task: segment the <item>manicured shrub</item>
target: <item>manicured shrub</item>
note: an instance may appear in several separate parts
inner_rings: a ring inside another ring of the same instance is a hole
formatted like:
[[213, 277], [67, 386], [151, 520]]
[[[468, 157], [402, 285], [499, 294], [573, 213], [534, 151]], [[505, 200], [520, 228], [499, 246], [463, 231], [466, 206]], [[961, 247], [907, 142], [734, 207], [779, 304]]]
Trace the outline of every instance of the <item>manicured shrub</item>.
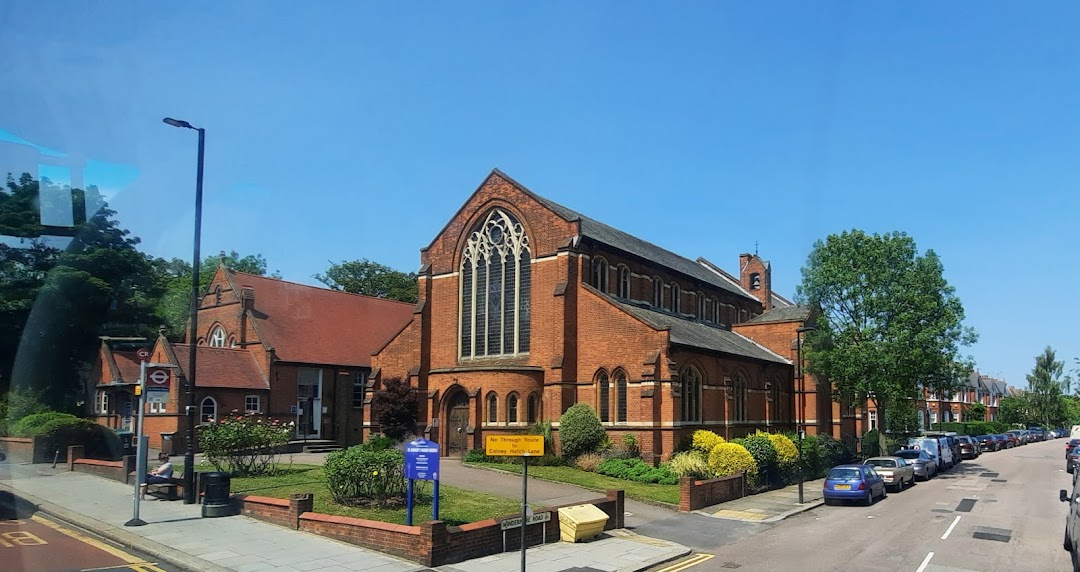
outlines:
[[779, 479], [777, 453], [770, 440], [765, 436], [761, 434], [755, 434], [740, 438], [732, 441], [744, 446], [750, 453], [757, 467], [757, 474], [764, 478], [767, 476], [771, 479]]
[[596, 452], [605, 438], [606, 434], [596, 413], [588, 404], [579, 403], [570, 407], [560, 418], [559, 434], [562, 448], [562, 453], [565, 458], [572, 459], [583, 454]]
[[357, 446], [367, 451], [381, 451], [396, 448], [398, 441], [391, 437], [380, 434], [370, 435], [369, 439]]
[[841, 443], [828, 435], [823, 434], [818, 436], [821, 450], [821, 475], [826, 474], [831, 467], [841, 464], [852, 462], [855, 456]]
[[622, 443], [623, 447], [630, 456], [635, 457], [640, 457], [640, 452], [638, 440], [636, 436], [632, 434], [624, 434], [622, 438]]
[[792, 463], [796, 461], [798, 457], [798, 449], [792, 440], [788, 437], [782, 434], [770, 433], [764, 433], [759, 431], [758, 435], [765, 435], [771, 442], [777, 454], [778, 463], [782, 465]]
[[224, 471], [236, 476], [252, 476], [269, 474], [273, 471], [276, 458], [282, 447], [288, 444], [292, 432], [291, 425], [281, 424], [277, 420], [267, 421], [260, 416], [252, 415], [235, 415], [222, 418], [219, 422], [198, 426], [198, 444], [202, 449], [206, 459], [219, 471]]
[[698, 430], [693, 433], [692, 440], [692, 448], [708, 455], [716, 445], [726, 442], [724, 438], [711, 431], [703, 430]]
[[605, 460], [601, 455], [594, 453], [587, 453], [577, 457], [574, 463], [574, 465], [577, 469], [588, 472], [597, 472], [600, 466]]
[[406, 490], [406, 481], [404, 471], [404, 454], [396, 449], [374, 450], [364, 450], [360, 445], [328, 454], [324, 467], [328, 487], [335, 502], [346, 505], [354, 505], [395, 506], [403, 503]]
[[823, 468], [826, 472], [831, 466], [824, 468], [823, 453], [818, 435], [807, 435], [802, 439], [803, 473], [809, 478], [815, 478], [820, 475], [823, 475]]
[[752, 455], [745, 447], [736, 443], [725, 442], [716, 445], [710, 452], [708, 456], [708, 466], [712, 474], [717, 477], [729, 476], [745, 471], [752, 479], [757, 473], [757, 466]]
[[659, 467], [653, 467], [638, 459], [609, 459], [599, 465], [597, 472], [604, 475], [622, 479], [645, 483], [672, 484], [677, 484], [679, 478], [666, 464]]
[[489, 460], [484, 449], [472, 449], [467, 452], [463, 459], [463, 462], [468, 463], [488, 462]]
[[862, 440], [862, 452], [864, 457], [869, 457], [881, 455], [879, 443], [879, 433], [877, 429], [873, 429], [864, 433]]
[[41, 434], [47, 425], [57, 420], [74, 420], [79, 418], [71, 414], [51, 411], [29, 415], [15, 422], [11, 427], [11, 434], [16, 437], [32, 437]]
[[679, 453], [673, 456], [669, 464], [672, 472], [681, 477], [684, 476], [698, 479], [711, 477], [712, 473], [709, 467], [706, 455], [699, 450], [693, 450]]
[[62, 458], [66, 453], [67, 447], [75, 445], [83, 446], [85, 456], [89, 458], [110, 460], [120, 458], [121, 452], [121, 447], [119, 439], [115, 432], [90, 420], [71, 417], [58, 417], [40, 426], [38, 434], [42, 439], [47, 452], [60, 451]]
[[0, 396], [0, 436], [6, 436], [14, 433], [10, 431], [16, 422], [30, 415], [47, 412], [49, 408], [42, 402], [41, 393], [24, 388], [14, 388]]

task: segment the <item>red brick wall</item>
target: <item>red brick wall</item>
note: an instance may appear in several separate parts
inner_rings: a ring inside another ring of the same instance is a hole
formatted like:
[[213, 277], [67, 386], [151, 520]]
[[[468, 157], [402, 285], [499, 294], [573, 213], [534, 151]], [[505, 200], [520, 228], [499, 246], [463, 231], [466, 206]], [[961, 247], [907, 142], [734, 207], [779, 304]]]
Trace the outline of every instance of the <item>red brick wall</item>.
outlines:
[[704, 480], [698, 480], [687, 477], [680, 478], [680, 511], [687, 512], [696, 510], [745, 496], [745, 480], [743, 474], [731, 476]]
[[233, 497], [233, 502], [238, 506], [240, 514], [282, 526], [296, 527], [290, 518], [290, 500], [249, 495], [237, 495]]
[[[0, 437], [0, 452], [3, 452], [7, 457], [9, 462], [16, 463], [31, 463], [44, 462], [45, 453], [39, 439], [30, 438]], [[39, 456], [42, 460], [38, 460]]]
[[341, 516], [335, 516], [310, 512], [300, 515], [300, 529], [309, 532], [341, 541], [362, 546], [411, 560], [422, 562], [425, 555], [424, 543], [420, 537], [420, 527], [400, 525]]

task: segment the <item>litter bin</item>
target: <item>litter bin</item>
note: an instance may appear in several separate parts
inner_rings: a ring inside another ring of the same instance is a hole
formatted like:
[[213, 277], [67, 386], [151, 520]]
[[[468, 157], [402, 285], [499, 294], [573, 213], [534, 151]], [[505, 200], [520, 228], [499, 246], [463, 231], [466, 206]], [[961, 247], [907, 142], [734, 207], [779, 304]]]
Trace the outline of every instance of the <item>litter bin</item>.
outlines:
[[175, 455], [174, 437], [177, 433], [173, 432], [163, 433], [160, 433], [161, 439], [161, 452], [170, 456]]
[[135, 440], [135, 436], [132, 431], [124, 429], [117, 429], [115, 432], [121, 445], [121, 456], [135, 455], [137, 446]]
[[230, 491], [231, 481], [229, 473], [219, 472], [208, 472], [202, 474], [202, 487], [204, 494], [202, 508], [202, 517], [213, 517], [228, 516], [230, 508]]
[[568, 542], [576, 542], [580, 540], [597, 536], [603, 532], [608, 516], [605, 512], [590, 504], [583, 504], [559, 509], [559, 516], [561, 540]]

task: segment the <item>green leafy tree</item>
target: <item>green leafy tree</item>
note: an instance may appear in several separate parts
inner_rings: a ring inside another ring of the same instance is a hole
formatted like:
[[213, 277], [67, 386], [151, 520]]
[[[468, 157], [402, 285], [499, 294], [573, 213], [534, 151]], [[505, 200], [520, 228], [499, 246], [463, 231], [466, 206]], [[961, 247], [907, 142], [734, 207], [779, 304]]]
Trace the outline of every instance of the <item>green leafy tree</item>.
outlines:
[[317, 274], [313, 277], [323, 283], [331, 289], [413, 303], [418, 299], [416, 273], [405, 273], [366, 259], [331, 263], [325, 274]]
[[1071, 385], [1071, 381], [1068, 375], [1064, 375], [1064, 362], [1056, 360], [1056, 354], [1052, 347], [1047, 346], [1041, 354], [1035, 357], [1035, 365], [1031, 373], [1026, 376], [1028, 383], [1027, 393], [1034, 419], [1045, 428], [1064, 420], [1066, 416], [1065, 405], [1062, 399], [1063, 395], [1068, 392]]
[[[17, 180], [10, 176], [0, 194], [0, 233], [23, 241], [0, 245], [0, 393], [13, 387], [38, 392], [49, 408], [74, 411], [85, 397], [85, 388], [101, 335], [151, 336], [161, 322], [153, 313], [153, 305], [162, 292], [149, 257], [135, 250], [140, 241], [116, 223], [113, 212], [96, 189], [55, 189], [47, 179], [38, 182], [26, 173]], [[69, 227], [47, 227], [41, 224], [41, 211], [70, 207], [73, 224]], [[72, 237], [65, 249], [46, 244], [47, 235], [62, 235]], [[69, 197], [70, 204], [50, 204], [57, 197]]]
[[[834, 382], [834, 397], [860, 403], [872, 401], [884, 426], [888, 421], [889, 408], [899, 401], [919, 398], [923, 390], [952, 392], [972, 367], [958, 356], [960, 348], [977, 340], [973, 330], [963, 327], [964, 309], [943, 275], [942, 263], [932, 250], [919, 254], [913, 239], [901, 232], [873, 236], [854, 229], [816, 242], [802, 273], [802, 282], [797, 291], [800, 301], [821, 311], [816, 330], [808, 334], [809, 351], [805, 352], [811, 370]], [[883, 425], [879, 445], [885, 449], [885, 429]]]
[[998, 420], [1004, 423], [1011, 424], [1018, 424], [1029, 425], [1033, 418], [1033, 414], [1030, 401], [1026, 394], [1015, 396], [1007, 396], [1000, 399], [998, 407]]
[[[181, 339], [184, 335], [190, 311], [192, 265], [187, 261], [177, 258], [168, 261], [159, 258], [152, 261], [160, 286], [164, 293], [156, 302], [154, 312], [165, 325], [167, 336], [174, 340]], [[205, 293], [218, 267], [221, 263], [235, 271], [262, 276], [267, 276], [268, 265], [266, 259], [260, 254], [241, 255], [234, 250], [228, 253], [222, 252], [218, 255], [206, 257], [200, 264], [199, 291]], [[276, 271], [269, 276], [280, 279], [280, 274]]]
[[964, 418], [965, 421], [985, 421], [986, 415], [986, 406], [978, 401], [968, 406]]
[[385, 435], [399, 441], [414, 431], [419, 412], [418, 400], [415, 392], [408, 382], [399, 378], [390, 378], [382, 381], [382, 389], [373, 395], [371, 406], [373, 414], [380, 427], [381, 432]]
[[562, 454], [565, 459], [573, 459], [581, 455], [596, 452], [607, 436], [595, 411], [587, 403], [577, 403], [569, 408], [560, 418], [559, 434]]

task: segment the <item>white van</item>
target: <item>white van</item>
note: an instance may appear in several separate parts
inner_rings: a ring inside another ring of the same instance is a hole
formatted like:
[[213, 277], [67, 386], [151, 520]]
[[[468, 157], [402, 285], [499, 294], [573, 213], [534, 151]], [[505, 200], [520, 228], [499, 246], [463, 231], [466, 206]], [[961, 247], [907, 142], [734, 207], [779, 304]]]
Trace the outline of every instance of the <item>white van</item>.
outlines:
[[911, 448], [924, 450], [933, 457], [940, 470], [954, 466], [955, 462], [953, 458], [952, 450], [945, 437], [914, 437], [908, 439], [908, 446]]
[[1079, 438], [1080, 438], [1080, 425], [1073, 425], [1071, 428], [1070, 435], [1070, 439]]

